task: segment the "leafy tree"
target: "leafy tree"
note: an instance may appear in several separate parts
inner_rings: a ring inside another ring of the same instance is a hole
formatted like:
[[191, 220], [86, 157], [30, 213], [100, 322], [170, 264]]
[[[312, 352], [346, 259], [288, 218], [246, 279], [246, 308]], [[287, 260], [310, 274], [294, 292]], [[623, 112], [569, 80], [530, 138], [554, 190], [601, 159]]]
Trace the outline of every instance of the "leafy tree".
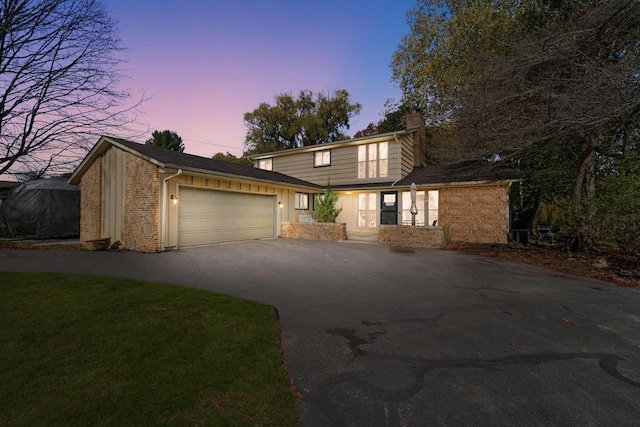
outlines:
[[557, 144], [565, 148], [565, 165], [573, 171], [572, 180], [568, 183], [570, 200], [581, 214], [570, 238], [574, 249], [590, 248], [604, 224], [594, 227], [597, 211], [596, 196], [597, 178], [603, 175], [602, 163], [618, 163], [637, 149], [637, 131], [640, 120], [640, 81], [637, 71], [640, 67], [640, 9], [635, 1], [613, 0], [585, 6], [566, 18], [556, 18], [530, 36], [513, 45], [509, 52], [499, 55], [487, 55], [476, 61], [478, 73], [482, 76], [480, 83], [461, 92], [461, 107], [456, 115], [459, 128], [458, 140], [475, 143], [464, 152], [494, 151], [509, 156], [537, 147], [553, 153]]
[[392, 58], [391, 67], [394, 81], [398, 84], [403, 92], [402, 104], [425, 113], [429, 124], [434, 125], [447, 122], [460, 103], [458, 97], [459, 91], [474, 86], [480, 76], [476, 61], [487, 55], [498, 55], [509, 52], [513, 44], [545, 25], [548, 20], [558, 16], [564, 17], [587, 0], [499, 0], [482, 2], [474, 0], [418, 0], [415, 8], [408, 13], [409, 34], [403, 38]]
[[366, 128], [356, 133], [354, 137], [358, 138], [361, 137], [394, 132], [404, 130], [406, 127], [405, 119], [407, 114], [413, 110], [406, 104], [397, 104], [391, 98], [385, 102], [383, 113], [382, 111], [383, 118], [375, 123], [371, 122]]
[[387, 104], [383, 119], [378, 124], [378, 129], [380, 134], [400, 131], [406, 128], [406, 116], [411, 110], [406, 104], [398, 106], [396, 105]]
[[462, 91], [458, 99], [460, 106], [455, 117], [461, 140], [473, 141], [473, 152], [495, 152], [510, 155], [534, 145], [563, 144], [578, 152], [573, 197], [578, 201], [588, 186], [590, 170], [594, 170], [597, 154], [616, 157], [630, 150], [635, 126], [640, 116], [640, 94], [637, 70], [640, 66], [640, 47], [637, 42], [640, 37], [640, 10], [635, 3], [627, 0], [614, 0], [585, 7], [567, 19], [555, 19], [530, 36], [514, 44], [508, 53], [486, 54], [475, 60], [479, 83]]
[[316, 200], [315, 213], [315, 217], [318, 222], [326, 222], [333, 223], [342, 210], [342, 208], [337, 208], [336, 206], [338, 199], [338, 195], [332, 191], [333, 189], [329, 181], [324, 193], [322, 196], [318, 196]]
[[348, 138], [344, 131], [349, 129], [349, 121], [351, 117], [359, 113], [361, 108], [360, 104], [350, 102], [348, 90], [337, 90], [331, 96], [320, 92], [314, 96], [311, 91], [301, 91], [297, 99], [286, 93], [278, 95], [275, 99], [275, 105], [261, 103], [255, 110], [244, 115], [245, 126], [248, 128], [245, 139], [246, 154], [254, 154], [285, 149], [318, 144], [340, 140]]
[[366, 128], [356, 132], [354, 135], [354, 138], [360, 138], [379, 134], [379, 125], [380, 121], [376, 123], [370, 122]]
[[638, 70], [640, 66], [640, 9], [634, 0], [589, 1], [502, 0], [491, 2], [456, 0], [439, 2], [422, 0], [408, 18], [413, 32], [403, 40], [392, 62], [394, 77], [404, 91], [404, 102], [424, 107], [431, 125], [445, 123], [449, 128], [447, 143], [429, 147], [430, 156], [446, 161], [495, 156], [517, 160], [530, 178], [536, 175], [536, 168], [543, 169], [546, 177], [536, 183], [541, 186], [529, 193], [546, 201], [563, 197], [573, 204], [573, 212], [584, 211], [574, 230], [576, 246], [583, 247], [591, 240], [595, 209], [596, 178], [603, 173], [605, 167], [621, 168], [637, 148], [640, 99]]
[[67, 170], [76, 161], [84, 156], [98, 134], [105, 134], [134, 120], [130, 113], [137, 107], [124, 107], [129, 94], [118, 87], [123, 76], [118, 67], [123, 63], [119, 55], [123, 49], [117, 36], [115, 22], [110, 18], [104, 5], [98, 0], [3, 0], [0, 4], [0, 104], [0, 175], [18, 166], [28, 170], [44, 172]]
[[623, 251], [640, 256], [640, 171], [633, 173], [609, 175], [598, 181], [597, 206], [597, 223], [601, 224], [600, 237], [609, 240], [614, 240]]
[[152, 145], [165, 148], [170, 150], [179, 152], [183, 152], [185, 147], [180, 136], [176, 132], [168, 130], [160, 131], [157, 130], [152, 132], [152, 137], [148, 139], [145, 143], [147, 145]]
[[240, 164], [250, 166], [252, 166], [252, 162], [247, 159], [243, 157], [237, 157], [232, 154], [228, 152], [224, 155], [221, 151], [213, 156], [212, 155], [212, 159], [224, 161], [231, 163]]

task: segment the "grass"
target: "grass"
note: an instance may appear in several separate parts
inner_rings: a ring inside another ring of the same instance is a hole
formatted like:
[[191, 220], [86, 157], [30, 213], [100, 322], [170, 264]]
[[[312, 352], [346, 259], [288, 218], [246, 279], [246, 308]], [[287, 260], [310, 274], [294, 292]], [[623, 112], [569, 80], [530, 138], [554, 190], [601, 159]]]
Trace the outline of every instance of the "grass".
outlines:
[[293, 393], [287, 381], [279, 343], [279, 326], [273, 308], [209, 292], [166, 285], [101, 277], [57, 274], [0, 273], [0, 425], [150, 425], [264, 425], [293, 426], [298, 424]]

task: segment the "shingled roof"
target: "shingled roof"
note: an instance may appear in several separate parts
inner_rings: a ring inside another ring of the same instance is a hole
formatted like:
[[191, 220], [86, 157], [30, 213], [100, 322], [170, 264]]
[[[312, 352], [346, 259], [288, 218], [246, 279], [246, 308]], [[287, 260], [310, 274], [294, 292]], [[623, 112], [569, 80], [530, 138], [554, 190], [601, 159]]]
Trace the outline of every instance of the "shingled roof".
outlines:
[[173, 151], [165, 148], [137, 143], [116, 137], [103, 136], [98, 143], [87, 156], [69, 180], [69, 182], [79, 183], [79, 178], [88, 160], [96, 151], [100, 149], [101, 143], [108, 142], [137, 153], [144, 158], [151, 160], [163, 168], [168, 169], [180, 169], [193, 172], [209, 172], [235, 176], [239, 178], [252, 179], [309, 188], [322, 188], [321, 186], [276, 172], [264, 170], [250, 166], [232, 163], [214, 159]]
[[500, 162], [478, 161], [472, 161], [454, 164], [427, 164], [426, 166], [416, 168], [404, 178], [396, 183], [397, 186], [408, 185], [412, 183], [421, 184], [443, 184], [494, 181], [512, 181], [518, 179], [518, 175], [514, 168]]

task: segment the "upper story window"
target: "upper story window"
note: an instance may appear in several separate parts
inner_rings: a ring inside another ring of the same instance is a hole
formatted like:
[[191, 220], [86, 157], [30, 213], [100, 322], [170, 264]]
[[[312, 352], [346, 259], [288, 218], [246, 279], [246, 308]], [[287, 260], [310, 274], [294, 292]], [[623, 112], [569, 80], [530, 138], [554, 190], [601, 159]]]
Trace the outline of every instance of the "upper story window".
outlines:
[[358, 179], [370, 178], [388, 177], [388, 142], [382, 142], [380, 143], [375, 143], [358, 146]]
[[257, 168], [272, 171], [273, 169], [273, 159], [271, 158], [268, 158], [264, 159], [259, 159], [257, 162]]
[[331, 164], [331, 151], [329, 150], [324, 150], [320, 151], [315, 151], [314, 154], [314, 167], [330, 166]]

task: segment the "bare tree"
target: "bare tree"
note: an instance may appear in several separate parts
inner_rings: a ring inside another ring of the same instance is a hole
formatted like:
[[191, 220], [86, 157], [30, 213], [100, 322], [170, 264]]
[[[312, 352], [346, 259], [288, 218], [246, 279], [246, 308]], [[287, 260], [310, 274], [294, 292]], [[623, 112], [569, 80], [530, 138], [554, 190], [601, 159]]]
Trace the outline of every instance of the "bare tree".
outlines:
[[131, 122], [137, 105], [127, 106], [128, 92], [119, 88], [123, 75], [120, 69], [123, 61], [120, 55], [123, 49], [116, 33], [116, 24], [99, 0], [0, 0], [0, 175], [12, 169], [20, 168], [32, 171], [53, 171], [68, 170], [72, 163], [83, 157], [98, 135], [106, 133], [118, 126]]
[[547, 25], [537, 33], [513, 45], [506, 54], [480, 56], [475, 60], [482, 78], [462, 92], [460, 107], [456, 114], [458, 152], [474, 157], [495, 153], [510, 156], [535, 145], [542, 147], [561, 144], [574, 152], [575, 171], [572, 192], [573, 201], [579, 202], [583, 197], [592, 198], [595, 190], [595, 169], [597, 156], [613, 158], [628, 156], [634, 142], [634, 135], [640, 120], [640, 2], [636, 0], [612, 0], [604, 2], [594, 2], [577, 10], [571, 19], [559, 19]]

